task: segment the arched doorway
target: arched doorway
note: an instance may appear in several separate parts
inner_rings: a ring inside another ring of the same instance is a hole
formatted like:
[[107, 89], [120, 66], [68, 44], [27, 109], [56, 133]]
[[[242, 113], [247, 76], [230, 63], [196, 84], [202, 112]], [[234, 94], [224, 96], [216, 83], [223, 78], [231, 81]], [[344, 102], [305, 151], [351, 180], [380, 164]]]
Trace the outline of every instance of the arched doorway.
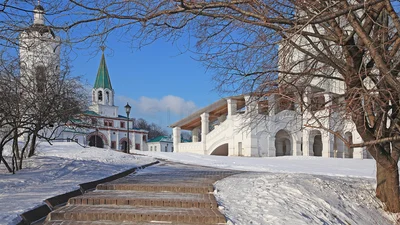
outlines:
[[228, 144], [225, 144], [221, 145], [214, 150], [211, 154], [212, 155], [227, 156], [228, 156]]
[[318, 134], [314, 136], [313, 146], [313, 150], [314, 156], [322, 156], [322, 148], [323, 150], [322, 139], [321, 134]]
[[[120, 139], [119, 142], [119, 146], [120, 150], [124, 152], [128, 152], [128, 139], [125, 137], [124, 137]], [[129, 141], [130, 145], [129, 146], [129, 150], [132, 150], [132, 143], [130, 139]]]
[[[353, 148], [348, 148], [346, 145], [345, 147], [345, 158], [353, 158], [353, 154], [354, 150]], [[345, 135], [345, 137], [350, 144], [354, 144], [353, 143], [352, 139], [353, 141], [352, 133], [350, 132], [346, 132]]]
[[104, 144], [103, 140], [100, 136], [96, 135], [92, 135], [89, 140], [89, 146], [92, 146], [100, 148], [104, 148]]
[[276, 156], [279, 156], [292, 155], [292, 148], [290, 135], [284, 130], [281, 130], [277, 132], [275, 136], [275, 142]]
[[127, 152], [128, 148], [128, 144], [127, 146], [128, 142], [125, 140], [121, 142], [121, 149], [123, 152]]

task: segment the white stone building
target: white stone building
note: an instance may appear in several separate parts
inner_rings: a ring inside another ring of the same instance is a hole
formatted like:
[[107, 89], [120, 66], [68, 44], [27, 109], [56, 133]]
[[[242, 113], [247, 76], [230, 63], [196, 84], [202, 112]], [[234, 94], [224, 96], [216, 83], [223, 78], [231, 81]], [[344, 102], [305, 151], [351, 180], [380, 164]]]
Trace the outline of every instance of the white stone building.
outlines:
[[[298, 76], [292, 75], [301, 72], [311, 64], [307, 55], [289, 45], [279, 46], [279, 71], [289, 71], [288, 75], [279, 74], [277, 82], [282, 84], [289, 83], [299, 87], [305, 87], [304, 96], [296, 96], [288, 90], [279, 90], [283, 87], [277, 87], [278, 91], [291, 98], [298, 101], [285, 101], [281, 94], [265, 93], [264, 99], [245, 95], [228, 97], [220, 100], [171, 125], [173, 132], [174, 152], [189, 152], [207, 155], [242, 156], [261, 157], [271, 157], [287, 155], [296, 156], [315, 156], [345, 158], [372, 158], [365, 148], [349, 148], [336, 136], [326, 130], [314, 128], [304, 125], [317, 124], [311, 115], [316, 115], [323, 127], [340, 134], [350, 143], [362, 143], [362, 140], [353, 123], [332, 107], [334, 101], [341, 102], [345, 100], [338, 97], [344, 94], [345, 88], [344, 82], [339, 79], [327, 79], [311, 75]], [[309, 47], [311, 52], [315, 51], [309, 42], [299, 35], [292, 35], [293, 42], [304, 48]], [[192, 131], [192, 142], [186, 143], [181, 143], [181, 130]], [[333, 69], [325, 67], [319, 63], [324, 72], [333, 77], [341, 77]], [[304, 109], [293, 103], [301, 101], [310, 106], [310, 108]], [[314, 29], [309, 26], [304, 29]]]
[[[60, 135], [60, 139], [65, 140], [72, 140], [86, 145], [99, 147], [102, 148], [109, 148], [122, 151], [127, 150], [128, 138], [129, 140], [129, 150], [136, 150], [147, 151], [147, 143], [148, 131], [146, 130], [138, 129], [133, 126], [134, 119], [130, 117], [128, 125], [128, 118], [122, 115], [118, 115], [118, 106], [114, 105], [114, 92], [106, 63], [105, 57], [103, 52], [94, 86], [92, 90], [92, 103], [88, 110], [81, 115], [69, 121], [66, 128], [62, 128]], [[128, 131], [129, 126], [129, 138], [127, 137]]]
[[[370, 158], [367, 152], [364, 148], [358, 148], [350, 149], [345, 146], [342, 141], [326, 131], [308, 128], [303, 127], [303, 122], [306, 118], [307, 114], [300, 115], [294, 105], [282, 108], [280, 104], [271, 104], [278, 99], [277, 95], [271, 94], [268, 99], [269, 103], [261, 101], [252, 101], [251, 97], [246, 95], [229, 97], [220, 100], [171, 125], [173, 129], [173, 136], [174, 152], [187, 152], [208, 155], [242, 156], [261, 157], [271, 157], [287, 155], [298, 156], [302, 155], [307, 156], [337, 157], [340, 158]], [[361, 142], [361, 138], [350, 122], [346, 121], [339, 131], [353, 143], [357, 143]], [[192, 132], [192, 142], [185, 143], [181, 143], [181, 130], [187, 130]], [[266, 105], [270, 105], [273, 109], [266, 109]], [[330, 98], [329, 93], [323, 98]]]
[[148, 149], [149, 151], [162, 152], [173, 152], [173, 142], [171, 138], [167, 136], [159, 136], [148, 141]]

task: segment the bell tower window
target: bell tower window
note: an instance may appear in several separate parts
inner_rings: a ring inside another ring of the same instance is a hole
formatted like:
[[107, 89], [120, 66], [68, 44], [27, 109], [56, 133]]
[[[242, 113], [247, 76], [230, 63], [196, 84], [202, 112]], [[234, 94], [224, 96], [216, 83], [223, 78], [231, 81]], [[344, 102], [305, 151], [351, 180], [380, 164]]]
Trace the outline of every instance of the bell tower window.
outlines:
[[98, 101], [103, 101], [103, 95], [102, 91], [99, 91], [98, 94]]
[[37, 66], [35, 70], [36, 86], [37, 90], [39, 93], [43, 93], [45, 88], [46, 80], [46, 74], [45, 67], [43, 66]]
[[107, 90], [106, 95], [106, 102], [108, 105], [109, 101], [109, 92]]

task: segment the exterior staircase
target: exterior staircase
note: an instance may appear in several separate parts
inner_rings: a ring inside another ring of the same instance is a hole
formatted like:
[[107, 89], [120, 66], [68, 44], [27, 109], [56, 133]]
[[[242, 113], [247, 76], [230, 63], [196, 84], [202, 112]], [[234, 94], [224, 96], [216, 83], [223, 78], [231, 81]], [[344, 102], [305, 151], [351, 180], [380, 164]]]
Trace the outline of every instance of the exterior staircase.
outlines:
[[75, 224], [79, 225], [94, 224], [92, 225], [133, 224], [140, 224], [144, 225], [151, 224], [204, 224], [226, 224], [226, 218], [219, 212], [217, 203], [213, 194], [213, 183], [218, 180], [230, 175], [236, 174], [236, 172], [217, 169], [176, 164], [171, 166], [165, 165], [158, 166], [149, 173], [142, 173], [130, 175], [115, 181], [98, 185], [95, 191], [76, 197], [70, 199], [67, 205], [52, 212], [48, 216], [44, 224], [49, 225], [70, 225]]

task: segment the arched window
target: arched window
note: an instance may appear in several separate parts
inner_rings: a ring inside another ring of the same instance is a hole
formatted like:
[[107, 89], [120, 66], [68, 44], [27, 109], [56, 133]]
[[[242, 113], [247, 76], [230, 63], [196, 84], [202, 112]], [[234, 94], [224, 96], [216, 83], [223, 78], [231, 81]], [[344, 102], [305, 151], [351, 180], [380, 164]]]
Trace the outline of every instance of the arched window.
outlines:
[[103, 98], [102, 91], [98, 91], [98, 101], [103, 101]]
[[109, 103], [109, 93], [110, 92], [106, 91], [106, 103]]
[[323, 95], [318, 95], [314, 96], [311, 96], [310, 100], [311, 100], [310, 104], [310, 108], [312, 112], [315, 112], [321, 110], [325, 108], [325, 99]]
[[46, 70], [44, 66], [37, 66], [36, 69], [35, 73], [36, 83], [36, 87], [38, 92], [40, 93], [44, 92], [45, 87], [46, 83]]

